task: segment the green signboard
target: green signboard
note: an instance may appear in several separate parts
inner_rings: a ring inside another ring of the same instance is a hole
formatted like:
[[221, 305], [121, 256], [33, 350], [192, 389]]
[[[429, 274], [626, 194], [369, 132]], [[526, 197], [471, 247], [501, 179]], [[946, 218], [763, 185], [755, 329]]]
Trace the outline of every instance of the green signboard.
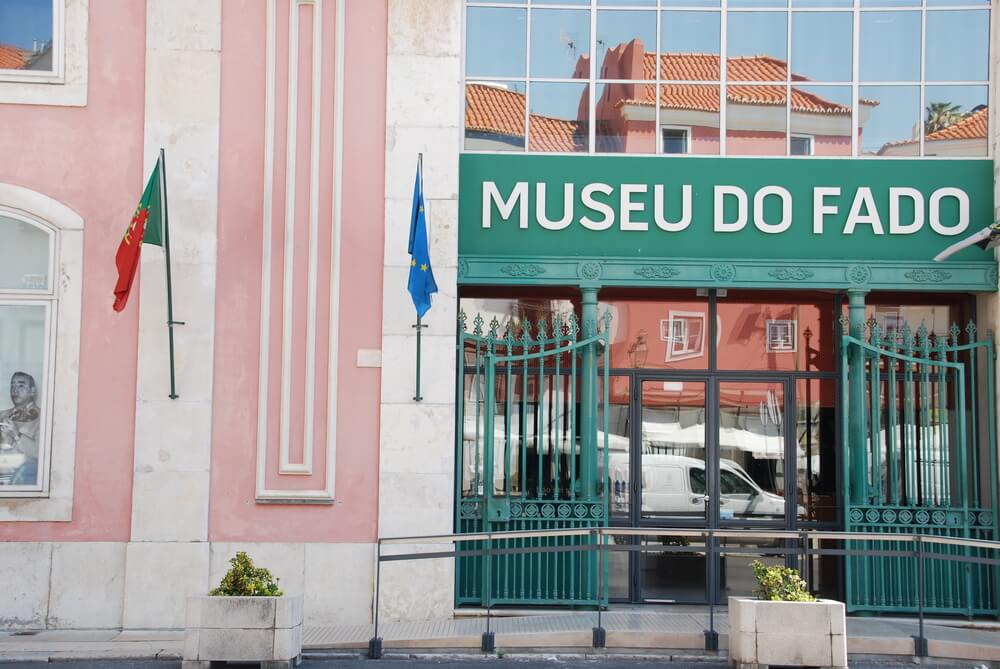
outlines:
[[[994, 203], [992, 165], [990, 160], [898, 159], [891, 160], [719, 158], [644, 156], [560, 156], [463, 154], [460, 160], [460, 200], [459, 252], [462, 257], [503, 257], [672, 259], [842, 261], [864, 262], [895, 261], [928, 262], [945, 247], [993, 222]], [[939, 267], [993, 259], [993, 254], [974, 247], [955, 255]]]

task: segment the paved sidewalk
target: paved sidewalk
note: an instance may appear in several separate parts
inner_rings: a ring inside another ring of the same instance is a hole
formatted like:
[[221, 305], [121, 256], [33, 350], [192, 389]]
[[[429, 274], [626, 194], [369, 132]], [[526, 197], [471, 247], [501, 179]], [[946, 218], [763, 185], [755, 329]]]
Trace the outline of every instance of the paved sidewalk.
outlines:
[[[0, 633], [0, 660], [64, 660], [78, 658], [179, 658], [182, 652], [183, 631], [44, 631], [32, 634]], [[602, 616], [610, 653], [626, 649], [657, 654], [704, 655], [704, 630], [708, 628], [708, 613], [700, 611], [659, 611], [639, 609], [606, 611]], [[590, 653], [591, 631], [597, 620], [596, 612], [567, 612], [492, 618], [491, 625], [499, 649], [516, 652], [541, 649], [562, 653]], [[405, 653], [432, 649], [463, 653], [477, 653], [486, 618], [468, 617], [415, 623], [387, 623], [379, 628], [387, 653]], [[912, 656], [917, 623], [910, 620], [871, 618], [848, 618], [848, 652], [855, 656]], [[925, 628], [930, 656], [978, 662], [1000, 662], [1000, 630], [928, 624]], [[306, 651], [340, 650], [355, 653], [364, 650], [375, 629], [370, 625], [305, 628], [303, 638]], [[727, 649], [728, 624], [724, 611], [716, 615], [715, 629], [720, 633], [720, 648]]]
[[108, 630], [104, 631], [42, 631], [35, 633], [0, 632], [0, 661], [24, 660], [83, 659], [99, 658], [108, 659], [131, 658], [181, 658], [183, 646], [183, 631], [126, 631]]

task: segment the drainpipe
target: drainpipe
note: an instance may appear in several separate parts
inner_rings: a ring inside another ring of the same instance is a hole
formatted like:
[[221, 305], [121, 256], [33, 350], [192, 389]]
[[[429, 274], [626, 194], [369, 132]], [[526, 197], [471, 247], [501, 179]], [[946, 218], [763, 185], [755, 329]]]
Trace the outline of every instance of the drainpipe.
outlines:
[[[865, 372], [863, 350], [857, 346], [852, 346], [850, 350], [849, 362], [849, 396], [848, 415], [849, 433], [848, 437], [849, 485], [849, 502], [854, 505], [864, 505], [867, 497], [866, 473], [867, 445], [865, 422]], [[848, 311], [851, 335], [859, 340], [864, 340], [865, 308], [865, 300], [866, 290], [850, 289], [848, 293]]]
[[[597, 460], [596, 417], [597, 395], [597, 346], [591, 345], [583, 349], [581, 363], [582, 376], [580, 394], [581, 407], [580, 411], [581, 423], [580, 430], [581, 450], [582, 498], [589, 500], [596, 498]], [[582, 287], [582, 334], [585, 339], [597, 335], [598, 288], [594, 287]]]

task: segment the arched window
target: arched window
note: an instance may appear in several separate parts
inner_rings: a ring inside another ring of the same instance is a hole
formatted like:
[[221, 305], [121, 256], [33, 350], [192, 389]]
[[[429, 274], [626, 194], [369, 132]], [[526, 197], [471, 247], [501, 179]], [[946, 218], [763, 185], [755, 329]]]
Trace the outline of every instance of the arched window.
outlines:
[[[70, 520], [72, 511], [78, 380], [82, 270], [82, 217], [60, 203], [39, 193], [21, 187], [0, 183], [0, 520]], [[2, 504], [3, 497], [38, 498], [15, 505]]]
[[49, 421], [51, 414], [51, 355], [57, 310], [57, 297], [53, 288], [54, 258], [58, 240], [56, 231], [41, 223], [0, 208], [0, 491], [42, 491], [47, 468]]

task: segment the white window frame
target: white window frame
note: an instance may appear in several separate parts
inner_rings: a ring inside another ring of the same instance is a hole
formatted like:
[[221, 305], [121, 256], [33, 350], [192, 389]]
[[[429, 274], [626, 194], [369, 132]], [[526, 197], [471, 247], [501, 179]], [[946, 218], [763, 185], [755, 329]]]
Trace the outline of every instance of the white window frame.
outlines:
[[[668, 319], [660, 319], [660, 338], [667, 343], [665, 361], [669, 362], [685, 360], [703, 356], [706, 335], [707, 315], [702, 312], [669, 310]], [[699, 321], [701, 326], [696, 342], [692, 342], [689, 325], [693, 321]], [[682, 330], [681, 334], [675, 334], [675, 330]]]
[[53, 69], [47, 72], [6, 69], [0, 69], [0, 104], [21, 104], [63, 106], [87, 106], [88, 66], [88, 42], [89, 0], [52, 0], [53, 8], [52, 58]]
[[[789, 157], [802, 156], [811, 156], [815, 155], [815, 138], [812, 134], [798, 133], [791, 133], [789, 143]], [[803, 154], [791, 154], [791, 139], [805, 139], [808, 143], [808, 152]]]
[[[797, 353], [797, 337], [798, 333], [797, 320], [789, 319], [770, 319], [766, 320], [765, 341], [766, 353]], [[783, 346], [778, 347], [774, 346], [775, 339], [772, 335], [772, 331], [779, 327], [786, 328], [787, 336], [790, 346]]]
[[[61, 203], [40, 193], [15, 185], [0, 183], [0, 215], [28, 223], [50, 234], [49, 285], [44, 289], [13, 289], [0, 292], [0, 304], [43, 305], [47, 309], [45, 334], [47, 355], [43, 365], [39, 451], [39, 480], [37, 486], [0, 487], [0, 521], [68, 521], [72, 519], [74, 483], [82, 297], [83, 239], [83, 218]], [[0, 393], [7, 383], [0, 379]]]
[[[662, 124], [660, 127], [658, 153], [665, 155], [689, 155], [692, 151], [692, 134], [690, 126]], [[685, 151], [680, 153], [668, 153], [663, 150], [664, 134], [664, 130], [676, 130], [683, 131], [685, 138]]]

